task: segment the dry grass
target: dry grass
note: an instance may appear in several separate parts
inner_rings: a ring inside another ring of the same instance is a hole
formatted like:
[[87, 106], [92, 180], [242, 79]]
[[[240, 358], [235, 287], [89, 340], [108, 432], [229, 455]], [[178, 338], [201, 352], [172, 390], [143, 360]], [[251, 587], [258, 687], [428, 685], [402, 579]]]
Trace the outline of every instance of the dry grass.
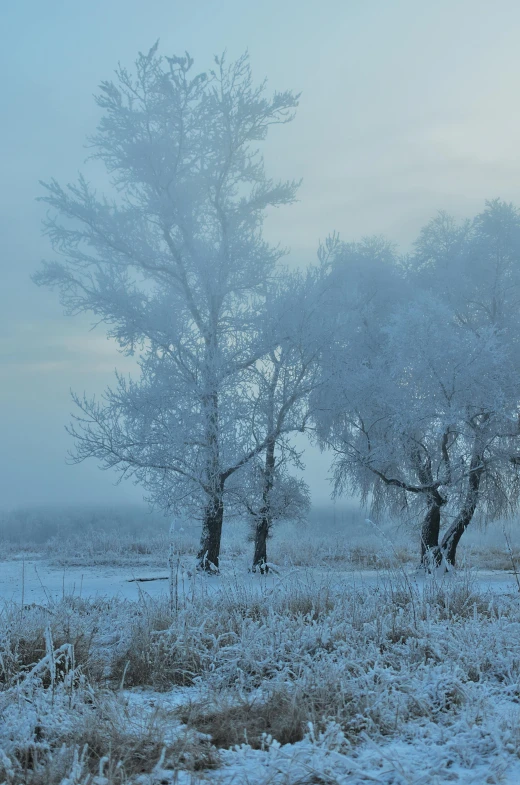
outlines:
[[45, 656], [47, 631], [50, 631], [54, 645], [58, 648], [65, 644], [72, 645], [74, 663], [91, 681], [98, 682], [103, 678], [104, 666], [96, 639], [99, 632], [96, 618], [105, 611], [110, 617], [110, 603], [93, 606], [89, 603], [72, 598], [66, 598], [58, 607], [34, 605], [20, 609], [14, 606], [5, 606], [0, 614], [0, 620], [5, 626], [0, 631], [0, 685], [10, 686], [17, 681]]
[[110, 749], [110, 759], [106, 764], [105, 774], [114, 785], [126, 782], [135, 774], [150, 773], [160, 760], [164, 769], [174, 771], [179, 769], [191, 771], [213, 768], [218, 765], [219, 760], [217, 752], [209, 740], [188, 730], [182, 730], [172, 739], [171, 728], [178, 725], [174, 713], [158, 709], [151, 713], [130, 711], [119, 701], [109, 700], [105, 704], [103, 711], [97, 711], [88, 724], [81, 739], [82, 744], [87, 744], [89, 771], [95, 771]]
[[298, 742], [304, 737], [309, 717], [309, 707], [301, 700], [302, 696], [288, 690], [279, 689], [271, 691], [267, 698], [255, 698], [224, 695], [207, 702], [194, 702], [183, 707], [178, 714], [183, 723], [199, 732], [210, 736], [213, 744], [218, 748], [227, 748], [246, 743], [254, 749], [260, 749], [264, 746], [266, 737], [270, 736], [282, 744]]
[[214, 768], [219, 765], [218, 753], [210, 741], [189, 729], [182, 730], [172, 739], [171, 726], [178, 727], [178, 722], [171, 712], [140, 713], [128, 711], [122, 703], [110, 695], [94, 693], [95, 702], [91, 704], [90, 711], [77, 717], [76, 725], [63, 734], [57, 731], [47, 740], [43, 726], [34, 738], [28, 738], [13, 749], [8, 759], [0, 760], [0, 775], [2, 782], [29, 785], [51, 785], [61, 783], [74, 767], [78, 770], [74, 782], [91, 783], [94, 775], [107, 778], [101, 781], [106, 785], [125, 785], [138, 775], [151, 773], [158, 767], [167, 772], [182, 770], [195, 772]]
[[110, 676], [113, 683], [127, 687], [146, 686], [162, 691], [170, 689], [174, 686], [185, 686], [194, 684], [194, 679], [204, 671], [204, 656], [199, 647], [191, 645], [193, 641], [193, 633], [186, 635], [177, 631], [172, 634], [169, 626], [165, 625], [160, 617], [132, 619], [129, 626], [127, 643], [114, 656], [111, 663]]

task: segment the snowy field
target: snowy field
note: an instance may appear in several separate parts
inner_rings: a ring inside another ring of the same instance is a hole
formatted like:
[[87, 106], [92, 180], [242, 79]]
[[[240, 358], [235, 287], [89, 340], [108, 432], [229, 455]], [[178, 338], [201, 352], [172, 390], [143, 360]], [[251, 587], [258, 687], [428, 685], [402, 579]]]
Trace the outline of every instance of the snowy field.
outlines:
[[447, 576], [418, 573], [413, 552], [399, 532], [372, 532], [350, 521], [348, 547], [338, 539], [338, 526], [323, 527], [322, 536], [285, 527], [270, 542], [276, 569], [265, 577], [247, 572], [250, 547], [239, 527], [225, 533], [222, 575], [209, 577], [192, 571], [194, 532], [179, 530], [173, 570], [167, 569], [165, 547], [130, 547], [132, 542], [85, 533], [87, 554], [74, 539], [17, 552], [12, 542], [0, 563], [0, 783], [50, 785], [149, 785], [208, 782], [230, 785], [319, 785], [377, 783], [384, 785], [520, 783], [520, 591], [499, 532], [473, 532], [466, 545], [467, 564]]
[[[46, 560], [21, 558], [0, 561], [0, 601], [23, 605], [57, 603], [66, 598], [90, 600], [113, 599], [139, 601], [143, 595], [152, 599], [160, 600], [169, 595], [169, 573], [167, 568], [134, 565], [120, 566], [70, 566], [62, 567], [51, 564]], [[189, 569], [181, 569], [177, 576], [177, 592], [182, 596], [196, 592], [202, 587], [207, 591], [212, 592], [223, 587], [232, 587], [238, 583], [249, 590], [258, 591], [272, 590], [279, 584], [285, 584], [294, 580], [310, 579], [319, 582], [325, 581], [337, 586], [347, 586], [353, 588], [375, 588], [385, 583], [388, 573], [387, 569], [361, 569], [347, 565], [335, 568], [289, 567], [273, 567], [277, 571], [264, 576], [243, 572], [239, 575], [231, 566], [223, 569], [222, 575], [212, 581]], [[496, 570], [481, 570], [474, 568], [469, 573], [475, 586], [484, 592], [490, 591], [507, 594], [519, 590], [512, 571]], [[404, 573], [417, 590], [423, 589], [426, 580], [422, 571], [407, 568]]]

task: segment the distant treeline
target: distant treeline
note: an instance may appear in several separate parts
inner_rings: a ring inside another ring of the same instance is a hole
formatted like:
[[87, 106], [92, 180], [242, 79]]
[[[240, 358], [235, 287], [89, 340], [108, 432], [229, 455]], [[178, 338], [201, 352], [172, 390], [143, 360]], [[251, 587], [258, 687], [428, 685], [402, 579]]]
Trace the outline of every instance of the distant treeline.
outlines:
[[172, 521], [161, 514], [151, 512], [143, 505], [121, 505], [113, 507], [90, 505], [88, 506], [53, 506], [20, 508], [10, 511], [0, 512], [0, 540], [15, 543], [29, 543], [42, 544], [54, 537], [69, 537], [82, 534], [89, 530], [106, 533], [120, 531], [128, 535], [140, 535], [153, 532], [167, 532]]
[[[157, 512], [150, 512], [146, 505], [136, 504], [110, 506], [94, 505], [63, 506], [57, 505], [24, 507], [0, 512], [0, 542], [43, 544], [56, 537], [70, 538], [80, 536], [88, 531], [108, 533], [121, 532], [128, 536], [142, 536], [167, 533], [173, 519]], [[357, 506], [325, 504], [310, 508], [308, 520], [318, 535], [360, 524], [364, 518]], [[184, 520], [178, 523], [185, 529], [190, 529], [190, 523]], [[201, 523], [193, 521], [193, 527], [198, 528]]]

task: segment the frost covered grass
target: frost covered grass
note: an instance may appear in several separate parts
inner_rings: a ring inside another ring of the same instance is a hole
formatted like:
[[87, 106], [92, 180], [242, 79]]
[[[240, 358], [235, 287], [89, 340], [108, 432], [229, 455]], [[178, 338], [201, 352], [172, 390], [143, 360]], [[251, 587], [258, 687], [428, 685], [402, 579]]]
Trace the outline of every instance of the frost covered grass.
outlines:
[[[0, 642], [0, 782], [98, 785], [171, 782], [211, 775], [211, 781], [266, 783], [342, 782], [419, 783], [456, 780], [480, 765], [491, 783], [520, 763], [519, 703], [520, 699], [520, 604], [517, 595], [484, 594], [469, 570], [440, 579], [434, 576], [421, 585], [403, 568], [381, 572], [377, 586], [353, 588], [331, 576], [317, 580], [304, 573], [279, 578], [274, 586], [259, 578], [256, 584], [196, 576], [173, 609], [167, 598], [154, 600], [143, 594], [140, 602], [68, 598], [50, 606], [3, 606]], [[409, 765], [414, 756], [423, 757], [420, 768]]]

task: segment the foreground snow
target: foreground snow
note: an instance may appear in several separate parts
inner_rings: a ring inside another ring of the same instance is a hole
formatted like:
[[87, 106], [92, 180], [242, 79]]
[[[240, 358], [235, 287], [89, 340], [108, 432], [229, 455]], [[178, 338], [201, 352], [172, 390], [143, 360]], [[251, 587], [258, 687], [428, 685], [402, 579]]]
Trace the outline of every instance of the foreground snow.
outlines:
[[[229, 574], [212, 578], [180, 572], [176, 593], [170, 596], [168, 581], [146, 582], [140, 591], [124, 568], [83, 570], [80, 596], [77, 574], [24, 561], [24, 605], [20, 600], [21, 563], [11, 562], [2, 573], [4, 603], [0, 643], [0, 783], [42, 785], [152, 785], [209, 781], [225, 785], [310, 785], [314, 783], [378, 783], [382, 785], [520, 783], [520, 604], [513, 576], [470, 572], [428, 578], [404, 571], [293, 570], [267, 577]], [[36, 565], [36, 584], [29, 574]]]

